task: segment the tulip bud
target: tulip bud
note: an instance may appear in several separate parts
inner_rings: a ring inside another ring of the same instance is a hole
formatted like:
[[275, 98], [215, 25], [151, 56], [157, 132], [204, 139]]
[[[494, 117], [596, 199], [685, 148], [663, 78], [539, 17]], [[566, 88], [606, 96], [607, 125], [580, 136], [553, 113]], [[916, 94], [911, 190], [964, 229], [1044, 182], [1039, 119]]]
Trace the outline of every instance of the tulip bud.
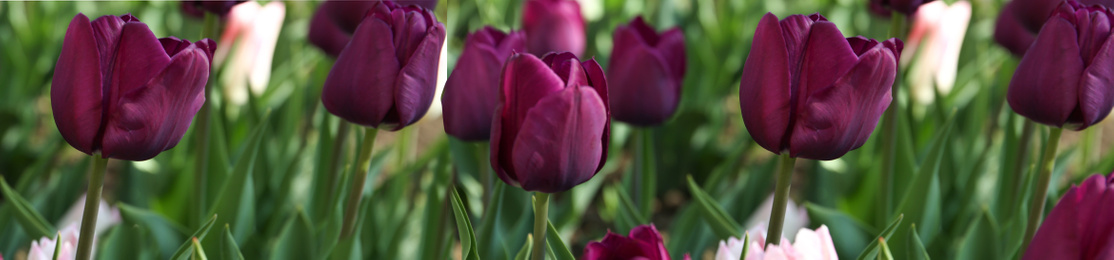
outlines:
[[[1013, 0], [1004, 5], [997, 20], [994, 35], [995, 41], [1017, 56], [1022, 56], [1034, 41], [1037, 34], [1047, 20], [1049, 16], [1063, 0]], [[1100, 4], [1104, 6], [1114, 6], [1114, 0], [1081, 0], [1077, 2], [1087, 5]]]
[[103, 16], [91, 22], [84, 14], [78, 14], [69, 24], [53, 77], [51, 95], [52, 110], [55, 122], [64, 139], [73, 147], [87, 154], [100, 151], [103, 157], [139, 161], [150, 159], [162, 151], [170, 149], [178, 143], [205, 100], [204, 90], [208, 77], [215, 43], [207, 38], [194, 43], [172, 37], [157, 39], [146, 25], [131, 15], [117, 16]]
[[917, 10], [920, 5], [933, 1], [934, 0], [870, 0], [869, 6], [871, 11], [877, 14], [888, 17], [891, 10], [902, 13], [906, 15], [912, 15]]
[[1042, 28], [1035, 41], [1022, 58], [1010, 83], [1007, 99], [1012, 109], [1019, 114], [1039, 123], [1076, 130], [1082, 130], [1104, 119], [1114, 106], [1114, 93], [1109, 87], [1114, 81], [1114, 41], [1111, 33], [1114, 16], [1108, 8], [1098, 5], [1088, 7], [1073, 1], [1065, 1], [1056, 10]]
[[311, 19], [308, 34], [309, 41], [330, 56], [337, 57], [351, 39], [357, 27], [363, 20], [366, 14], [382, 2], [391, 2], [395, 5], [404, 7], [414, 5], [434, 10], [438, 1], [434, 0], [369, 1], [365, 0], [327, 0], [319, 6]]
[[[663, 238], [654, 225], [650, 224], [636, 227], [630, 231], [629, 236], [623, 236], [608, 231], [601, 241], [595, 241], [591, 242], [585, 247], [582, 259], [589, 260], [626, 259], [669, 260], [670, 256], [663, 242]], [[686, 253], [685, 259], [691, 259]]]
[[1025, 252], [1023, 260], [1050, 259], [1110, 259], [1114, 245], [1114, 218], [1111, 218], [1111, 203], [1114, 199], [1114, 175], [1103, 176], [1099, 173], [1086, 179], [1078, 186], [1072, 186], [1052, 209], [1040, 226]]
[[398, 130], [419, 120], [429, 109], [435, 92], [440, 51], [445, 39], [445, 28], [428, 9], [412, 6], [403, 7], [391, 2], [377, 2], [355, 30], [351, 42], [340, 54], [325, 82], [322, 95], [323, 104], [328, 111], [350, 122], [374, 128], [384, 127], [389, 130]]
[[879, 119], [891, 102], [891, 90], [896, 74], [897, 62], [903, 43], [895, 38], [880, 42], [862, 37], [844, 38], [836, 26], [821, 15], [792, 15], [779, 22], [777, 17], [769, 13], [762, 18], [757, 27], [750, 53], [744, 66], [740, 89], [741, 110], [746, 128], [760, 146], [777, 154], [787, 150], [790, 156], [821, 160], [835, 159], [862, 145], [873, 131]]
[[565, 191], [592, 178], [600, 169], [606, 161], [610, 129], [607, 84], [602, 69], [595, 60], [581, 62], [571, 53], [550, 53], [541, 59], [529, 54], [513, 54], [504, 66], [500, 86], [500, 101], [493, 123], [491, 135], [491, 164], [502, 180], [510, 185], [520, 187], [528, 191], [551, 193]]
[[585, 28], [585, 23], [581, 13], [579, 4], [574, 0], [529, 0], [524, 3], [523, 18], [523, 25], [527, 38], [527, 45], [529, 52], [540, 57], [550, 52], [570, 52], [576, 55], [583, 55], [586, 43]]
[[676, 109], [680, 100], [682, 82], [685, 71], [685, 57], [684, 36], [678, 27], [659, 34], [643, 21], [642, 17], [637, 17], [628, 25], [618, 27], [614, 33], [614, 46], [608, 70], [611, 86], [611, 103], [616, 120], [642, 126], [660, 125], [672, 116]]
[[486, 140], [490, 137], [492, 117], [499, 100], [499, 77], [504, 62], [513, 52], [525, 50], [525, 35], [522, 31], [503, 32], [491, 27], [486, 27], [469, 35], [455, 67], [446, 84], [443, 97], [445, 132], [453, 136], [464, 140], [475, 141]]

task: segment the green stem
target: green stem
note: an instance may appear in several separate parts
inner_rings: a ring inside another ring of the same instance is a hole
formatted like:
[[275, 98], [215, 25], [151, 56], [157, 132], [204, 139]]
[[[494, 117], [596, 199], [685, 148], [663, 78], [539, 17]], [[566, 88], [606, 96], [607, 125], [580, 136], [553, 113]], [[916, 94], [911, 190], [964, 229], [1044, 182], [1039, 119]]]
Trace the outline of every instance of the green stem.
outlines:
[[[899, 107], [895, 99], [884, 113], [882, 133], [883, 147], [883, 167], [881, 174], [879, 186], [881, 195], [877, 197], [879, 206], [877, 207], [876, 218], [879, 222], [887, 221], [892, 210], [893, 199], [893, 181], [895, 172], [897, 143], [897, 115]], [[891, 19], [891, 26], [889, 33], [889, 37], [903, 37], [906, 17], [898, 12], [893, 12]], [[899, 70], [892, 86], [891, 95], [896, 95], [899, 89], [900, 77], [901, 74]]]
[[349, 237], [355, 233], [355, 226], [357, 214], [368, 171], [370, 164], [372, 150], [378, 131], [376, 128], [366, 128], [363, 142], [358, 155], [358, 165], [355, 169], [351, 182], [351, 187], [345, 209], [340, 239], [344, 239]]
[[494, 179], [492, 170], [489, 161], [490, 152], [489, 143], [485, 142], [478, 142], [475, 146], [475, 152], [479, 160], [477, 166], [482, 184], [484, 188], [482, 197], [485, 202], [490, 200], [492, 193]]
[[[340, 166], [344, 156], [345, 148], [351, 127], [347, 121], [342, 119], [338, 124], [337, 135], [334, 140], [335, 141], [331, 151], [332, 158], [330, 158], [330, 164], [326, 166], [327, 184], [328, 190], [334, 190], [337, 188], [340, 174]], [[324, 207], [332, 208], [338, 197], [330, 194]]]
[[1025, 167], [1025, 162], [1030, 153], [1029, 149], [1035, 126], [1032, 121], [1027, 119], [1023, 121], [1023, 126], [1018, 145], [1019, 145], [1014, 158], [1013, 165], [1012, 180], [1011, 187], [1013, 187], [1012, 196], [1010, 196], [1010, 203], [1007, 211], [1002, 214], [1013, 215], [1015, 210], [1019, 209], [1022, 186], [1025, 182], [1023, 176], [1023, 174], [1028, 167]]
[[[210, 135], [211, 102], [205, 102], [197, 115], [197, 120], [196, 129], [198, 134], [196, 140], [197, 144], [194, 176], [193, 199], [189, 201], [192, 206], [194, 214], [190, 216], [195, 226], [200, 226], [206, 211], [206, 180], [208, 169], [208, 155]], [[214, 38], [219, 28], [219, 17], [209, 12], [205, 12], [204, 25], [202, 29], [202, 38]], [[208, 82], [208, 86], [204, 90], [204, 95], [207, 101], [211, 99], [211, 87], [215, 81], [215, 73], [210, 72]]]
[[780, 156], [779, 162], [779, 166], [776, 178], [776, 185], [773, 204], [767, 234], [767, 244], [771, 244], [778, 245], [781, 240], [783, 225], [784, 227], [785, 213], [788, 201], [794, 165], [796, 159], [786, 154]]
[[92, 244], [95, 237], [95, 228], [98, 216], [106, 166], [107, 166], [108, 158], [101, 157], [99, 153], [94, 153], [93, 158], [93, 168], [89, 178], [89, 182], [80, 229], [78, 245], [76, 257], [77, 260], [85, 260], [90, 259], [92, 250]]
[[638, 202], [643, 215], [646, 219], [650, 219], [653, 206], [653, 200], [656, 194], [656, 165], [654, 144], [653, 129], [647, 128], [641, 130], [641, 149], [639, 150], [641, 161], [640, 169], [641, 181], [640, 193]]
[[535, 192], [534, 211], [535, 215], [534, 232], [533, 231], [534, 236], [532, 250], [532, 260], [545, 260], [546, 238], [547, 225], [548, 205], [550, 194], [541, 192]]
[[1024, 238], [1024, 242], [1021, 248], [1022, 250], [1026, 249], [1037, 229], [1041, 220], [1043, 214], [1048, 188], [1061, 134], [1064, 129], [1051, 126], [1048, 139], [1043, 152], [1040, 169], [1036, 186], [1036, 191], [1033, 195], [1029, 211], [1029, 217]]

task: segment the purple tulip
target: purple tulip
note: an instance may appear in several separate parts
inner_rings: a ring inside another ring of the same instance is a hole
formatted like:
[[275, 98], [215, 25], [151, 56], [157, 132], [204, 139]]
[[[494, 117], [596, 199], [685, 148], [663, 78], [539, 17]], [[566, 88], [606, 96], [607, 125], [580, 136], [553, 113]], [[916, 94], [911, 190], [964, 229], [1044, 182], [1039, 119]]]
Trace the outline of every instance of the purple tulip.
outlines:
[[442, 100], [446, 133], [463, 140], [474, 141], [486, 140], [490, 137], [492, 117], [499, 99], [499, 77], [503, 64], [512, 53], [525, 50], [525, 35], [522, 31], [503, 32], [491, 27], [486, 27], [469, 35], [465, 42], [464, 48], [452, 73], [446, 83]]
[[887, 17], [890, 15], [890, 11], [896, 11], [907, 15], [911, 15], [916, 12], [920, 5], [933, 1], [934, 0], [869, 0], [869, 7], [871, 12]]
[[581, 62], [572, 53], [550, 53], [541, 59], [529, 54], [513, 54], [505, 64], [502, 74], [499, 105], [495, 110], [499, 113], [493, 121], [491, 136], [491, 164], [503, 181], [528, 191], [551, 193], [565, 191], [592, 178], [606, 162], [610, 130], [607, 84], [602, 69], [594, 59]]
[[[997, 20], [994, 37], [997, 42], [1017, 56], [1022, 56], [1035, 40], [1038, 33], [1051, 14], [1063, 0], [1014, 0], [1007, 3], [1003, 8]], [[1114, 0], [1078, 0], [1081, 4], [1089, 5], [1100, 4], [1104, 6], [1114, 6]]]
[[1108, 115], [1114, 105], [1114, 92], [1109, 87], [1114, 81], [1114, 40], [1110, 39], [1114, 16], [1108, 8], [1099, 5], [1085, 6], [1075, 1], [1065, 1], [1055, 11], [1042, 28], [1031, 48], [1024, 55], [1011, 80], [1006, 99], [1014, 111], [1038, 123], [1077, 130], [1082, 130], [1100, 121]]
[[389, 130], [398, 130], [415, 122], [423, 116], [430, 107], [436, 87], [437, 72], [441, 49], [446, 36], [444, 25], [436, 20], [431, 11], [417, 6], [401, 6], [389, 1], [376, 3], [355, 30], [351, 42], [340, 54], [325, 82], [322, 95], [323, 104], [328, 111], [352, 123], [375, 128], [384, 127]]
[[746, 128], [757, 143], [767, 150], [779, 154], [787, 150], [790, 156], [821, 160], [835, 159], [862, 145], [874, 129], [880, 117], [891, 102], [891, 89], [896, 74], [897, 62], [903, 43], [896, 38], [881, 42], [861, 37], [844, 38], [836, 26], [821, 15], [792, 15], [779, 22], [776, 16], [768, 13], [758, 23], [750, 53], [744, 66], [740, 91], [741, 110]]
[[[661, 260], [667, 260], [671, 259], [665, 247], [662, 237], [654, 225], [643, 225], [636, 227], [630, 231], [629, 236], [625, 237], [608, 231], [602, 240], [590, 242], [586, 247], [583, 254], [582, 259], [591, 260], [630, 259]], [[691, 259], [686, 253], [684, 259]]]
[[1073, 185], [1054, 207], [1040, 226], [1025, 252], [1023, 260], [1050, 259], [1092, 259], [1107, 260], [1114, 259], [1114, 217], [1114, 207], [1110, 207], [1114, 199], [1114, 175], [1103, 176], [1099, 173], [1086, 179], [1078, 186]]
[[351, 39], [357, 27], [369, 11], [380, 2], [393, 2], [401, 6], [408, 6], [415, 5], [433, 10], [437, 4], [437, 0], [412, 0], [390, 1], [344, 0], [327, 0], [319, 6], [311, 19], [308, 35], [310, 43], [320, 48], [330, 56], [337, 57]]
[[241, 3], [246, 2], [246, 0], [211, 0], [201, 1], [191, 0], [181, 2], [182, 11], [191, 16], [199, 17], [203, 17], [205, 12], [210, 12], [214, 14], [222, 16], [227, 14], [231, 9], [234, 6]]
[[618, 27], [614, 33], [614, 47], [608, 70], [608, 74], [612, 88], [611, 103], [616, 120], [642, 126], [660, 125], [672, 116], [676, 109], [680, 100], [682, 81], [685, 71], [685, 57], [684, 36], [679, 28], [674, 28], [659, 34], [640, 17], [636, 17], [629, 25]]
[[69, 24], [53, 77], [51, 92], [51, 103], [55, 122], [64, 139], [75, 148], [87, 154], [101, 152], [103, 157], [127, 160], [140, 161], [152, 158], [162, 151], [172, 148], [178, 143], [205, 100], [204, 93], [215, 45], [212, 40], [206, 39], [193, 43], [175, 38], [156, 38], [147, 25], [130, 15], [118, 16], [103, 16], [91, 22], [84, 14], [77, 14]]
[[582, 17], [579, 4], [574, 0], [528, 0], [524, 3], [523, 18], [523, 27], [527, 36], [527, 45], [529, 52], [540, 57], [550, 52], [570, 52], [576, 55], [583, 55], [586, 43], [585, 28], [585, 23]]

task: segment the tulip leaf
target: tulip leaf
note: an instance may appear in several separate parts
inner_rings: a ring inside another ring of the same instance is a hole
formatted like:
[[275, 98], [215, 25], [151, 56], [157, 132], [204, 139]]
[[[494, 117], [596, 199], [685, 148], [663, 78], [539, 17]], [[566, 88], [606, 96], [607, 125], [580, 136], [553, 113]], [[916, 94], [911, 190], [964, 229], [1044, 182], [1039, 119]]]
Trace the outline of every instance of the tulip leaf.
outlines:
[[340, 239], [327, 259], [346, 260], [358, 260], [362, 259], [362, 251], [360, 246], [360, 236], [355, 235], [344, 239]]
[[522, 248], [519, 250], [514, 259], [517, 260], [526, 260], [530, 258], [532, 250], [533, 239], [533, 235], [528, 235], [526, 240]]
[[843, 212], [811, 203], [805, 204], [809, 218], [813, 224], [824, 224], [829, 228], [833, 241], [842, 241], [835, 244], [836, 252], [839, 253], [841, 258], [849, 259], [856, 256], [853, 253], [866, 247], [871, 240], [870, 229], [868, 225]]
[[475, 235], [467, 210], [463, 204], [458, 191], [454, 186], [450, 186], [450, 195], [451, 203], [460, 239], [461, 247], [461, 259], [466, 260], [476, 260], [480, 259], [478, 253], [478, 247]]
[[[908, 185], [905, 193], [898, 207], [898, 212], [906, 216], [913, 223], [919, 225], [919, 231], [924, 241], [932, 242], [941, 229], [940, 219], [942, 210], [941, 187], [939, 172], [941, 162], [949, 142], [955, 120], [953, 115], [942, 128], [940, 132], [934, 137], [926, 157]], [[893, 243], [896, 252], [907, 252], [910, 250], [904, 247], [909, 243]], [[908, 237], [905, 233], [908, 229], [898, 229], [896, 238], [904, 238]]]
[[[879, 253], [879, 240], [874, 240], [863, 250], [857, 258], [859, 260], [863, 260], [875, 258]], [[888, 239], [898, 228], [903, 219], [903, 215], [899, 214], [876, 238]]]
[[741, 226], [737, 223], [725, 212], [721, 206], [698, 186], [690, 174], [687, 178], [689, 188], [698, 206], [701, 210], [702, 215], [719, 239], [723, 240], [732, 237], [739, 237], [742, 230]]
[[553, 222], [547, 222], [548, 226], [546, 235], [547, 239], [547, 245], [549, 246], [549, 250], [546, 252], [553, 254], [554, 258], [558, 260], [574, 260], [576, 259], [564, 242], [560, 235], [552, 223]]
[[[237, 238], [237, 243], [242, 243], [249, 235], [255, 227], [255, 221], [254, 183], [252, 175], [260, 145], [266, 134], [267, 124], [269, 116], [265, 116], [261, 122], [249, 136], [242, 148], [242, 152], [220, 191], [215, 198], [215, 202], [209, 210], [210, 214], [214, 214], [222, 216], [221, 224], [228, 224], [232, 230], [233, 236]], [[215, 241], [205, 243], [211, 247], [219, 246]]]
[[444, 213], [444, 201], [449, 181], [453, 180], [449, 159], [449, 155], [447, 151], [443, 151], [436, 164], [436, 168], [432, 171], [433, 177], [430, 185], [427, 190], [421, 235], [421, 248], [425, 249], [419, 251], [420, 259], [436, 259], [441, 252], [443, 237], [444, 234], [443, 229], [444, 222], [442, 216]]
[[641, 212], [636, 205], [634, 201], [630, 198], [629, 194], [626, 189], [624, 189], [622, 185], [616, 185], [614, 189], [616, 193], [620, 199], [620, 203], [622, 207], [621, 213], [630, 218], [633, 222], [631, 227], [643, 224], [648, 224], [649, 222]]
[[909, 257], [906, 259], [921, 260], [930, 260], [930, 257], [925, 246], [917, 233], [916, 225], [914, 223], [910, 228], [909, 242], [913, 244], [909, 247], [914, 249], [908, 252]]
[[271, 254], [272, 259], [312, 259], [317, 256], [313, 251], [315, 248], [312, 225], [303, 211], [298, 210], [294, 215], [290, 216], [276, 240], [275, 245]]
[[207, 257], [202, 247], [197, 238], [193, 238], [191, 239], [192, 249], [193, 254], [192, 252], [190, 259], [193, 260], [207, 260]]
[[879, 254], [877, 259], [880, 260], [893, 260], [894, 258], [889, 247], [884, 238], [878, 238], [877, 240], [880, 245], [881, 251], [882, 249], [882, 254]]
[[984, 209], [970, 226], [960, 241], [955, 259], [1001, 259], [1002, 255], [999, 254], [999, 245], [998, 241], [1001, 239], [998, 235], [998, 225], [991, 217], [989, 213]]
[[228, 260], [243, 260], [245, 259], [242, 254], [231, 233], [231, 231], [228, 225], [225, 225], [223, 234], [222, 238], [221, 249], [220, 253], [221, 259]]
[[218, 217], [217, 215], [213, 215], [207, 222], [192, 235], [190, 240], [182, 244], [171, 258], [173, 260], [183, 260], [190, 259], [193, 253], [192, 248], [194, 239], [199, 240], [203, 240], [211, 228], [216, 222]]
[[[55, 249], [52, 254], [52, 260], [58, 260], [60, 255], [60, 251], [63, 246], [58, 246], [56, 243], [55, 248]], [[60, 241], [61, 236], [60, 232], [56, 232], [56, 234], [54, 237], [54, 241]]]
[[[184, 228], [168, 220], [161, 215], [122, 203], [118, 203], [117, 206], [124, 226], [130, 226], [143, 227], [143, 233], [149, 234], [152, 241], [157, 248], [160, 259], [173, 259], [171, 256], [179, 246], [178, 241], [182, 241], [185, 235], [188, 231]], [[135, 244], [127, 244], [126, 247], [131, 248], [135, 247]]]
[[17, 221], [22, 225], [24, 231], [28, 233], [28, 236], [32, 238], [45, 237], [53, 237], [52, 234], [56, 229], [46, 221], [44, 217], [35, 210], [31, 204], [18, 193], [14, 191], [4, 179], [0, 177], [0, 190], [3, 194], [6, 201], [15, 208]]

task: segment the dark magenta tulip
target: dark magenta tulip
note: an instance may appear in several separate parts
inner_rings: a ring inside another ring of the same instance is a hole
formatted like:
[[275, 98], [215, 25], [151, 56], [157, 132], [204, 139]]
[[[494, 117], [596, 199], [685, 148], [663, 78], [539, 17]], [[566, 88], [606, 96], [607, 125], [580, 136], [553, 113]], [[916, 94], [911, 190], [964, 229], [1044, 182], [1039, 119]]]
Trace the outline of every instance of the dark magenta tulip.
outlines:
[[[1014, 0], [1007, 3], [1002, 9], [997, 20], [994, 35], [995, 40], [1001, 45], [1011, 51], [1014, 55], [1022, 56], [1035, 40], [1038, 33], [1051, 14], [1063, 0]], [[1114, 0], [1082, 0], [1077, 1], [1086, 5], [1100, 4], [1107, 7], [1114, 6]]]
[[[602, 240], [590, 242], [585, 248], [582, 259], [589, 260], [610, 260], [614, 259], [619, 260], [633, 259], [656, 260], [667, 260], [671, 259], [663, 242], [662, 237], [654, 225], [643, 225], [636, 227], [630, 231], [629, 236], [624, 236], [608, 231]], [[690, 259], [690, 257], [686, 254], [684, 259]]]
[[391, 2], [376, 2], [355, 30], [351, 42], [340, 54], [325, 82], [322, 95], [323, 104], [328, 111], [350, 122], [365, 126], [390, 130], [398, 130], [417, 121], [427, 112], [434, 96], [440, 52], [446, 35], [444, 25], [436, 20], [430, 10], [416, 6], [401, 6]]
[[504, 182], [528, 191], [551, 193], [565, 191], [592, 178], [606, 162], [610, 130], [607, 83], [602, 69], [594, 59], [581, 62], [570, 52], [548, 54], [542, 60], [530, 54], [513, 54], [505, 64], [501, 77], [500, 100], [491, 131], [491, 165]]
[[896, 11], [907, 15], [911, 15], [916, 12], [920, 5], [933, 1], [934, 0], [869, 0], [869, 10], [877, 14], [888, 17], [890, 15], [890, 11]]
[[585, 28], [585, 22], [581, 13], [579, 4], [574, 0], [527, 0], [524, 4], [522, 25], [527, 37], [527, 47], [530, 52], [540, 57], [550, 52], [570, 52], [576, 55], [583, 55], [586, 43]]
[[881, 42], [861, 37], [844, 38], [836, 25], [820, 15], [792, 15], [779, 22], [776, 16], [768, 13], [758, 23], [750, 53], [744, 66], [740, 89], [740, 104], [745, 126], [756, 142], [766, 149], [777, 154], [788, 151], [789, 156], [820, 160], [835, 159], [861, 146], [874, 130], [880, 117], [892, 101], [891, 92], [902, 44], [897, 38]]
[[490, 137], [492, 118], [499, 100], [499, 78], [504, 62], [512, 53], [525, 51], [525, 35], [522, 31], [503, 32], [491, 27], [486, 27], [469, 35], [465, 42], [464, 48], [453, 71], [447, 80], [442, 99], [445, 129], [446, 133], [463, 140], [474, 141], [486, 140]]
[[205, 12], [210, 12], [217, 15], [226, 15], [231, 9], [234, 6], [241, 3], [246, 2], [246, 0], [208, 0], [202, 1], [190, 0], [190, 1], [181, 1], [182, 9], [186, 14], [197, 17], [203, 17]]
[[358, 25], [360, 25], [368, 11], [380, 2], [393, 2], [401, 6], [417, 5], [431, 10], [435, 9], [438, 1], [432, 0], [373, 1], [365, 0], [327, 0], [318, 7], [310, 21], [310, 28], [308, 32], [308, 36], [310, 43], [320, 48], [330, 56], [337, 57], [351, 39]]
[[614, 46], [608, 69], [608, 75], [611, 85], [611, 101], [614, 119], [640, 126], [649, 126], [660, 125], [672, 116], [676, 109], [680, 100], [682, 82], [686, 66], [685, 55], [684, 36], [679, 28], [674, 28], [659, 34], [640, 17], [636, 17], [629, 25], [619, 26], [614, 33]]
[[1110, 87], [1114, 82], [1114, 43], [1111, 32], [1114, 16], [1108, 8], [1099, 5], [1085, 6], [1074, 1], [1065, 1], [1056, 10], [1041, 29], [1035, 41], [1022, 58], [1010, 83], [1007, 99], [1012, 109], [1021, 115], [1041, 124], [1077, 130], [1082, 130], [1100, 121], [1108, 115], [1114, 105], [1114, 91]]
[[1023, 260], [1059, 259], [1068, 260], [1114, 260], [1114, 217], [1114, 206], [1114, 175], [1103, 176], [1099, 173], [1086, 179], [1078, 186], [1072, 186], [1053, 208], [1040, 226], [1025, 252]]
[[212, 40], [206, 39], [193, 43], [175, 38], [156, 38], [147, 25], [130, 15], [118, 16], [103, 16], [91, 22], [84, 14], [77, 14], [69, 24], [53, 77], [51, 91], [51, 104], [55, 122], [64, 139], [73, 147], [87, 154], [99, 152], [106, 158], [140, 161], [152, 158], [161, 152], [174, 147], [182, 137], [205, 100], [204, 93], [215, 45]]

